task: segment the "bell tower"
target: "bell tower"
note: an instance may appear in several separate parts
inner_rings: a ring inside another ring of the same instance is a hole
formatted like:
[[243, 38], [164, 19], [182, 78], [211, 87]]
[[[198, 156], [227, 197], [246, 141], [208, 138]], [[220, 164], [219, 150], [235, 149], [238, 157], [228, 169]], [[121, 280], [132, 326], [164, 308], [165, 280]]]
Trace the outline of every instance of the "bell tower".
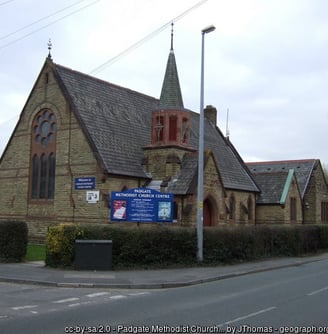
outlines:
[[180, 166], [183, 156], [186, 152], [195, 151], [190, 145], [190, 112], [184, 108], [173, 46], [173, 24], [172, 22], [171, 39], [171, 45], [162, 87], [159, 103], [159, 108], [152, 111], [151, 132], [151, 144], [144, 148], [145, 152], [146, 170], [154, 177], [163, 179], [174, 176], [180, 170]]
[[157, 110], [152, 112], [152, 126], [151, 143], [151, 147], [172, 146], [178, 146], [182, 148], [185, 148], [189, 146], [190, 134], [190, 112], [185, 110], [167, 109]]

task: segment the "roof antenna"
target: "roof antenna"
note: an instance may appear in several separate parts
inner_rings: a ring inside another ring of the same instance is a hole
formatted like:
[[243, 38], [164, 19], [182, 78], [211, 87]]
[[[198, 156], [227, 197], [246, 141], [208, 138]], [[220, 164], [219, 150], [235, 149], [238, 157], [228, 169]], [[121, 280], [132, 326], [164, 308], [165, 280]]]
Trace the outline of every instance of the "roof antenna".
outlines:
[[171, 26], [171, 46], [170, 50], [173, 51], [173, 30], [174, 24], [172, 21]]
[[49, 54], [48, 52], [48, 59], [52, 60], [50, 59], [52, 59], [51, 53], [52, 45], [50, 37], [47, 45], [48, 45]]
[[227, 108], [226, 124], [226, 138], [229, 140], [230, 133], [229, 128], [229, 108]]

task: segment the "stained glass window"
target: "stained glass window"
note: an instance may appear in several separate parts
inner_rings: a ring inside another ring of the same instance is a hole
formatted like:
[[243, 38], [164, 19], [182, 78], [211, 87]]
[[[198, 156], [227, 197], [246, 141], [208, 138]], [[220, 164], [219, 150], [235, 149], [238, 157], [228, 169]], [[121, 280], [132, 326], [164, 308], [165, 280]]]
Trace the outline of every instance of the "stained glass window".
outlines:
[[31, 174], [31, 189], [30, 193], [32, 199], [43, 199], [50, 200], [54, 198], [55, 192], [55, 179], [56, 157], [56, 140], [57, 126], [55, 113], [48, 109], [43, 109], [35, 117], [32, 127], [32, 144], [31, 167], [30, 176]]

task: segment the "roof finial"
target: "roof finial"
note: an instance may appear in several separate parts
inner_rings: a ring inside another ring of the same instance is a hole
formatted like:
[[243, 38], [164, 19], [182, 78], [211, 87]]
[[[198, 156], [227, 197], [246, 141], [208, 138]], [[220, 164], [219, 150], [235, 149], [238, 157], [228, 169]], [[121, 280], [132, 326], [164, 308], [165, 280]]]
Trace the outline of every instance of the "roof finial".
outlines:
[[169, 50], [173, 51], [173, 30], [174, 24], [172, 20], [171, 27], [171, 49]]
[[48, 52], [48, 58], [51, 59], [52, 59], [51, 53], [52, 45], [50, 37], [47, 45], [48, 45], [49, 54]]
[[229, 108], [227, 108], [226, 121], [226, 137], [229, 141], [230, 134], [229, 125]]

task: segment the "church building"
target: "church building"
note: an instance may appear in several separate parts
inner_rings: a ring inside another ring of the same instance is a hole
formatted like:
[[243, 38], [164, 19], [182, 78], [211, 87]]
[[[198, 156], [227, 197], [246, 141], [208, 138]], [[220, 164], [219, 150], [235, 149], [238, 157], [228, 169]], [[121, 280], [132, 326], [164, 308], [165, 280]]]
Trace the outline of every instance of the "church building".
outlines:
[[[161, 92], [159, 99], [101, 80], [54, 63], [50, 53], [45, 62], [22, 111], [18, 122], [1, 158], [0, 171], [0, 220], [22, 220], [28, 222], [30, 238], [43, 238], [49, 225], [61, 223], [111, 223], [109, 217], [110, 192], [137, 188], [149, 188], [174, 194], [174, 223], [185, 226], [196, 225], [197, 178], [199, 114], [184, 107], [180, 86], [172, 39]], [[204, 226], [241, 223], [254, 224], [256, 196], [259, 190], [243, 160], [217, 126], [217, 111], [212, 105], [205, 108], [204, 193]], [[87, 200], [85, 187], [77, 185], [84, 180], [92, 182], [92, 188], [99, 193], [99, 198], [91, 203]]]
[[[182, 226], [196, 226], [199, 123], [199, 113], [185, 108], [181, 92], [172, 38], [160, 99], [98, 79], [55, 63], [49, 53], [23, 108], [18, 122], [0, 160], [0, 220], [22, 220], [28, 223], [30, 239], [43, 239], [50, 225], [62, 223], [115, 223], [110, 220], [111, 192], [140, 188], [146, 188], [174, 194], [174, 224]], [[248, 168], [229, 139], [224, 136], [217, 125], [217, 109], [209, 104], [204, 111], [204, 201], [203, 206], [205, 227], [232, 224], [256, 224], [256, 206], [261, 194], [259, 177]], [[292, 197], [298, 196], [295, 205], [302, 206], [301, 191], [294, 173], [288, 182], [293, 186]], [[302, 222], [303, 212], [296, 215], [297, 221]], [[90, 189], [95, 197], [87, 197]]]

